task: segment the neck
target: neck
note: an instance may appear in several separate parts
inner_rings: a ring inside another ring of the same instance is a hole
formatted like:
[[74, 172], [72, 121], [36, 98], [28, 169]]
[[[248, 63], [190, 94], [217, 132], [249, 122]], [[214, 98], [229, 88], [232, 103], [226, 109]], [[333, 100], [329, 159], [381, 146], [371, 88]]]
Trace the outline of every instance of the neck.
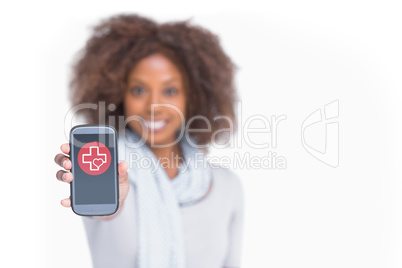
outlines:
[[160, 162], [165, 165], [168, 163], [169, 167], [173, 167], [176, 165], [178, 166], [182, 161], [183, 163], [183, 155], [181, 151], [179, 143], [175, 143], [174, 145], [168, 147], [158, 148], [150, 148]]
[[168, 157], [172, 155], [172, 154], [175, 155], [179, 154], [180, 152], [178, 144], [173, 145], [168, 147], [158, 148], [153, 147], [155, 148], [150, 147], [150, 148], [155, 155], [159, 158], [160, 157]]

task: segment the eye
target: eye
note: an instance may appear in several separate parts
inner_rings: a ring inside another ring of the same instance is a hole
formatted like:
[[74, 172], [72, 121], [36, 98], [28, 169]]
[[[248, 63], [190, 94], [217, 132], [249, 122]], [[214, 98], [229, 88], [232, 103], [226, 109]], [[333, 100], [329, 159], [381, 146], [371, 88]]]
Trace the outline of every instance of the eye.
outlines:
[[140, 95], [145, 93], [145, 90], [141, 87], [136, 87], [138, 86], [134, 87], [131, 89], [131, 94], [136, 95]]
[[178, 93], [178, 90], [175, 88], [169, 88], [165, 90], [165, 94], [169, 96], [174, 95]]

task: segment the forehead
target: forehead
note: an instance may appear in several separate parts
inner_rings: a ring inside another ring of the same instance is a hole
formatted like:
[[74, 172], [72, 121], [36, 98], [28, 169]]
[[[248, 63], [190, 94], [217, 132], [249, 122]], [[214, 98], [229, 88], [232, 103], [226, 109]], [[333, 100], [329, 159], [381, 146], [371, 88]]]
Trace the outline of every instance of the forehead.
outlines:
[[174, 77], [181, 77], [181, 73], [175, 64], [168, 58], [162, 54], [158, 53], [159, 54], [153, 54], [142, 59], [133, 67], [129, 74], [129, 78], [155, 79], [170, 79]]

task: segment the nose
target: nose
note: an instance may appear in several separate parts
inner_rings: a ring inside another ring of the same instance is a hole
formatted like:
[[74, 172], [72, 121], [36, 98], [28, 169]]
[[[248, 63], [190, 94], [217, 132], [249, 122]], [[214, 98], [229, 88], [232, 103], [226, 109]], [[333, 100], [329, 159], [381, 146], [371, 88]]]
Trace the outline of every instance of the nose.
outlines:
[[159, 114], [159, 110], [162, 108], [157, 104], [162, 104], [162, 100], [161, 96], [156, 90], [150, 92], [147, 105], [148, 114], [150, 115], [152, 112], [152, 110], [155, 114], [155, 115]]
[[152, 90], [154, 91], [151, 91], [150, 97], [149, 99], [152, 105], [153, 104], [159, 104], [161, 100], [161, 96], [160, 96], [159, 92], [155, 91], [157, 90]]

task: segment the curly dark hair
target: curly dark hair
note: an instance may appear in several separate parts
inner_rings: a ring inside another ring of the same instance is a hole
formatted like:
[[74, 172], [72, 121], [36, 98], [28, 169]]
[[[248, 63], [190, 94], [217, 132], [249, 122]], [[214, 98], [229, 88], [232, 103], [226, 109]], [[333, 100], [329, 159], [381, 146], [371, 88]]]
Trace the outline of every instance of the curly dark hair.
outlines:
[[[92, 27], [93, 33], [83, 49], [78, 52], [74, 60], [70, 85], [70, 98], [73, 106], [84, 103], [94, 103], [105, 102], [106, 107], [111, 104], [115, 105], [116, 109], [112, 111], [106, 109], [106, 124], [112, 125], [117, 129], [117, 120], [108, 120], [116, 116], [124, 116], [124, 93], [127, 87], [127, 77], [133, 66], [143, 58], [158, 52], [162, 53], [174, 62], [182, 72], [188, 86], [187, 95], [187, 105], [186, 124], [189, 119], [197, 115], [205, 116], [211, 124], [211, 132], [192, 132], [191, 136], [200, 144], [206, 144], [212, 141], [213, 132], [225, 128], [237, 131], [234, 107], [235, 103], [238, 99], [233, 80], [234, 72], [237, 67], [225, 53], [220, 44], [218, 36], [199, 26], [191, 24], [189, 20], [159, 24], [152, 20], [135, 14], [119, 14], [103, 20], [97, 25]], [[80, 111], [88, 123], [99, 124], [99, 107], [98, 110], [86, 109]], [[206, 123], [202, 120], [192, 120], [190, 129], [206, 129]], [[227, 116], [231, 121], [221, 119], [214, 120], [215, 116]], [[219, 142], [222, 131], [218, 131], [214, 138]]]

